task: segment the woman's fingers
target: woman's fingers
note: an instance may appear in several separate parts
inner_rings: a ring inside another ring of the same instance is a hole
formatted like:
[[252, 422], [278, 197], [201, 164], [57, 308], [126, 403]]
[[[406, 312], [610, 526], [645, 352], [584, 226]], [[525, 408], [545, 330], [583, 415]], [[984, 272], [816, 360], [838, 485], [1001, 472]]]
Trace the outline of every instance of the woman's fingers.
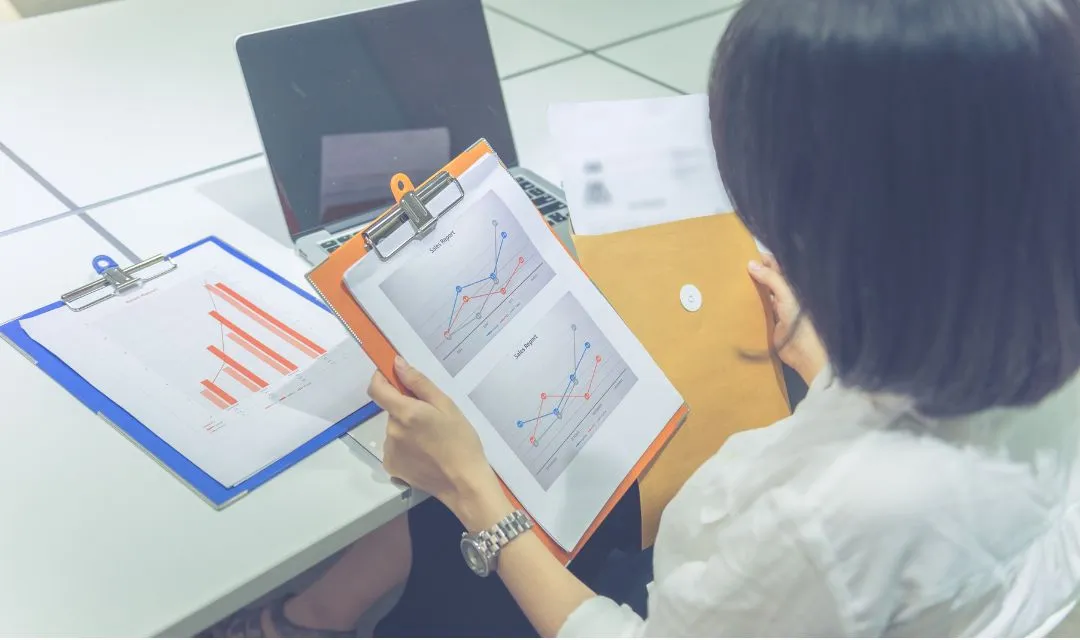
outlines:
[[411, 366], [402, 357], [396, 356], [394, 366], [395, 372], [402, 384], [418, 399], [433, 405], [441, 409], [445, 408], [448, 398], [435, 384], [418, 370]]
[[762, 263], [767, 267], [774, 270], [778, 273], [782, 274], [783, 272], [781, 268], [774, 255], [770, 253], [762, 253]]
[[376, 371], [372, 378], [368, 391], [370, 397], [381, 407], [393, 416], [408, 412], [414, 403], [418, 401], [403, 394], [389, 382], [381, 372]]

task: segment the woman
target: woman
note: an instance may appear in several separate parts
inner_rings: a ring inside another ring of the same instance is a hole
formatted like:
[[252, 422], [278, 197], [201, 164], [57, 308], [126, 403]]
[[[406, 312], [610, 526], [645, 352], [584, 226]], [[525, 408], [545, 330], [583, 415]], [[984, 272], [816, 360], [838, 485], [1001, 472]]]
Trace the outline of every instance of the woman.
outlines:
[[[739, 217], [775, 253], [802, 305], [801, 311], [774, 262], [751, 265], [750, 275], [774, 295], [779, 354], [813, 384], [794, 415], [772, 426], [736, 435], [697, 471], [667, 508], [660, 525], [647, 618], [596, 594], [557, 562], [530, 531], [505, 545], [498, 558], [498, 577], [537, 631], [544, 635], [1012, 636], [1044, 633], [1069, 611], [1080, 594], [1080, 473], [1076, 473], [1080, 419], [1080, 167], [1080, 9], [1075, 0], [745, 0], [718, 46], [709, 93], [714, 141], [720, 168]], [[511, 513], [471, 425], [420, 372], [400, 362], [397, 372], [415, 397], [401, 394], [377, 374], [370, 393], [390, 413], [385, 465], [390, 473], [435, 496], [471, 532], [487, 528]], [[365, 606], [422, 565], [403, 518], [357, 544], [349, 597]], [[308, 619], [319, 596], [305, 593], [292, 613]]]

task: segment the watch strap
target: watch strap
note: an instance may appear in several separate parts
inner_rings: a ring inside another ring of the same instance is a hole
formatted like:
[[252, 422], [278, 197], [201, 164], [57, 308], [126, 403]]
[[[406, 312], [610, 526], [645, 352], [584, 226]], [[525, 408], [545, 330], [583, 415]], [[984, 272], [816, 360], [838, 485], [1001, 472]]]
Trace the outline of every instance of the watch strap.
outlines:
[[491, 527], [478, 533], [476, 537], [484, 543], [485, 549], [492, 558], [498, 555], [499, 551], [511, 541], [532, 528], [532, 521], [520, 510], [515, 510]]

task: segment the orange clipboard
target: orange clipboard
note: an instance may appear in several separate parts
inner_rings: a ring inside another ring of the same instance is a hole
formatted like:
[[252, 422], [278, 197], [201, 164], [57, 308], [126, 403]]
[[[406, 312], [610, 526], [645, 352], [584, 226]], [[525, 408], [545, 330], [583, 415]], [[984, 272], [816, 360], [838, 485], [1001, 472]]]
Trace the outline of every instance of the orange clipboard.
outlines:
[[[334, 252], [323, 262], [307, 274], [307, 279], [326, 303], [358, 341], [379, 370], [399, 389], [404, 389], [392, 369], [397, 352], [352, 296], [344, 282], [346, 271], [377, 247], [369, 245], [370, 234], [395, 219], [402, 220], [410, 206], [423, 205], [426, 190], [429, 194], [437, 184], [451, 178], [453, 183], [468, 169], [484, 157], [494, 152], [486, 140], [481, 139], [452, 160], [439, 172], [414, 189], [409, 177], [399, 173], [392, 178], [390, 187], [397, 204], [392, 206], [363, 231]], [[563, 549], [539, 527], [533, 529], [548, 549], [565, 565], [574, 557], [629, 488], [647, 468], [685, 420], [690, 408], [684, 403], [671, 419], [621, 483], [573, 550], [569, 552]], [[518, 500], [500, 479], [507, 496], [516, 507], [525, 510]], [[380, 253], [379, 258], [390, 259], [393, 254], [384, 255]]]

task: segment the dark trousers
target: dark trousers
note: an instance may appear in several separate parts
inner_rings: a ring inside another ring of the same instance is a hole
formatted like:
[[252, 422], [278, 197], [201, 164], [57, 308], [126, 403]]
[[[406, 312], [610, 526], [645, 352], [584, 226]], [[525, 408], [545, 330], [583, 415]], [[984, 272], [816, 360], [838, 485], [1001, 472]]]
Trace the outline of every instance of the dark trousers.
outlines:
[[[466, 565], [460, 553], [459, 542], [463, 527], [452, 513], [435, 500], [429, 499], [409, 512], [409, 522], [412, 541], [413, 566], [400, 603], [376, 626], [375, 635], [384, 637], [421, 636], [536, 637], [536, 632], [497, 575], [479, 579]], [[568, 567], [573, 574], [600, 594], [631, 606], [644, 616], [645, 586], [651, 579], [651, 552], [640, 552], [640, 501], [636, 483], [620, 501]]]

